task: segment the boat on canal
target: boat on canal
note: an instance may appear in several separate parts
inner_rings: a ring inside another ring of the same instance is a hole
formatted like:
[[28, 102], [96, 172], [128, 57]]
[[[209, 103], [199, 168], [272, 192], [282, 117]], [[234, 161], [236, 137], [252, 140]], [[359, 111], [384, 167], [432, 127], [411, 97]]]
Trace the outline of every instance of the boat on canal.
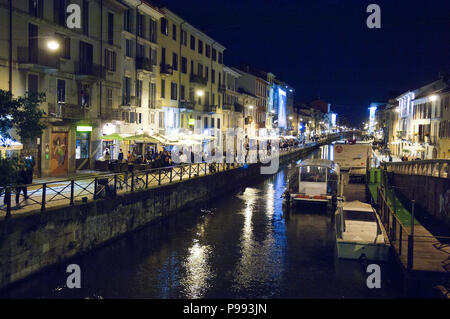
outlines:
[[308, 159], [303, 161], [299, 161], [293, 175], [289, 177], [288, 186], [284, 194], [285, 204], [289, 206], [304, 203], [319, 203], [332, 205], [331, 204], [336, 200], [339, 188], [340, 172], [339, 166], [330, 160], [324, 159]]
[[387, 261], [389, 257], [390, 243], [386, 232], [377, 214], [370, 204], [365, 203], [358, 201], [354, 201], [348, 202], [338, 201], [335, 216], [335, 224], [337, 252], [339, 258], [348, 259], [359, 259], [364, 258], [368, 260], [379, 261]]

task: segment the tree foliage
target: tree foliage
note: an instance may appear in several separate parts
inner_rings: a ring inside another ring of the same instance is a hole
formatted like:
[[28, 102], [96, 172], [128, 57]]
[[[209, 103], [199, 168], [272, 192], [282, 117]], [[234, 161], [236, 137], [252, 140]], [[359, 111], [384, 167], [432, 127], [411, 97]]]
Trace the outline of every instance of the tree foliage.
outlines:
[[45, 102], [45, 93], [29, 94], [25, 94], [25, 96], [14, 98], [9, 91], [0, 90], [0, 135], [5, 139], [11, 138], [11, 129], [15, 129], [18, 135], [22, 141], [32, 139], [41, 136], [46, 126], [41, 120], [45, 113], [39, 108], [40, 103]]

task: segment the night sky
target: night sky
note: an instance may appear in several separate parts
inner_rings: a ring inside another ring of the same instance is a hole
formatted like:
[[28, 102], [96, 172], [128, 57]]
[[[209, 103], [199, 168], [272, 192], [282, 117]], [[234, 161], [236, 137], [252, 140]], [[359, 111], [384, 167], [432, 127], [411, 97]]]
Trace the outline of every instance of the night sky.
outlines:
[[[354, 125], [359, 125], [368, 114], [367, 108], [371, 102], [382, 102], [395, 92], [401, 93], [437, 79], [439, 71], [450, 72], [450, 0], [392, 1], [323, 0], [311, 1], [265, 0], [171, 0], [159, 1], [219, 42], [227, 48], [224, 58], [227, 66], [248, 63], [272, 73], [295, 88], [295, 101], [306, 102], [318, 98], [327, 100], [335, 111], [351, 119]], [[369, 29], [366, 25], [366, 8], [371, 2], [381, 6], [381, 29]]]

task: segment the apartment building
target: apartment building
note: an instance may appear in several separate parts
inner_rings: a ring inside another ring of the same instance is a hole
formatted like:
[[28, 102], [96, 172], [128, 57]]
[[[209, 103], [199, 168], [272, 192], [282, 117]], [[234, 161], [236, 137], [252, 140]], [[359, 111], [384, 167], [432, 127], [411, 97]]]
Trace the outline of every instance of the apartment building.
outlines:
[[[130, 135], [153, 134], [158, 132], [158, 120], [162, 113], [157, 107], [158, 66], [159, 37], [159, 21], [163, 16], [162, 11], [148, 2], [133, 0], [122, 1], [126, 9], [123, 14], [119, 33], [122, 48], [121, 89], [121, 121], [118, 126], [107, 122], [104, 127], [104, 134], [119, 133], [123, 136]], [[120, 142], [111, 140], [103, 142], [113, 145], [105, 145], [104, 149], [109, 146], [113, 150], [112, 159], [116, 157], [119, 146], [125, 151], [134, 151], [139, 154], [145, 154], [142, 149], [143, 143], [124, 141]]]
[[164, 16], [160, 19], [159, 28], [159, 36], [160, 54], [158, 55], [159, 75], [157, 90], [157, 107], [162, 111], [158, 120], [158, 127], [161, 133], [168, 135], [176, 135], [182, 129], [203, 133], [205, 129], [215, 128], [220, 130], [223, 126], [223, 92], [218, 89], [222, 86], [223, 76], [223, 54], [225, 47], [167, 8], [163, 8]]
[[[0, 39], [0, 77], [5, 80], [0, 82], [1, 89], [9, 90], [8, 78], [11, 82], [11, 89], [14, 96], [21, 96], [27, 93], [46, 92], [46, 102], [41, 105], [46, 114], [45, 122], [47, 126], [41, 138], [25, 143], [23, 153], [34, 156], [36, 163], [36, 173], [45, 176], [65, 175], [79, 169], [93, 167], [94, 160], [101, 150], [100, 139], [102, 117], [115, 115], [107, 109], [118, 109], [120, 90], [120, 74], [121, 62], [117, 57], [121, 56], [120, 38], [113, 32], [119, 29], [124, 6], [118, 1], [110, 0], [99, 1], [71, 0], [70, 4], [77, 4], [81, 9], [81, 29], [69, 29], [66, 24], [68, 0], [46, 0], [12, 1], [12, 20], [9, 19], [9, 4], [7, 0], [0, 0], [0, 23], [3, 36]], [[12, 64], [9, 63], [9, 48], [12, 54]], [[7, 35], [11, 26], [12, 38]]]
[[244, 116], [243, 112], [244, 108], [239, 102], [238, 81], [240, 77], [240, 74], [230, 68], [225, 66], [223, 69], [223, 83], [219, 89], [223, 95], [223, 126], [224, 130], [228, 128], [243, 127]]

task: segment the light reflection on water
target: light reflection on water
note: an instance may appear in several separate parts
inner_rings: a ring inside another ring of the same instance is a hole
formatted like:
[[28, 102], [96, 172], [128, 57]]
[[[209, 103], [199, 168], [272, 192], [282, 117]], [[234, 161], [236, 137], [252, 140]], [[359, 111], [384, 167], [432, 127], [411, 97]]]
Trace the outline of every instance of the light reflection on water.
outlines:
[[[366, 274], [357, 262], [337, 260], [334, 250], [335, 244], [333, 227], [328, 216], [315, 207], [309, 208], [300, 213], [283, 215], [281, 196], [284, 190], [289, 171], [295, 169], [295, 164], [262, 181], [243, 189], [238, 193], [224, 196], [193, 210], [183, 212], [159, 225], [148, 227], [71, 262], [80, 264], [83, 276], [81, 290], [55, 289], [64, 286], [66, 275], [64, 267], [58, 267], [34, 277], [16, 286], [7, 293], [6, 297], [76, 297], [80, 298], [100, 296], [104, 298], [132, 297], [141, 298], [308, 298], [315, 297], [341, 298], [392, 297], [395, 293], [391, 286], [389, 272], [383, 273], [383, 285], [381, 291], [370, 291], [365, 284]], [[330, 148], [324, 147], [313, 156], [330, 156]]]

